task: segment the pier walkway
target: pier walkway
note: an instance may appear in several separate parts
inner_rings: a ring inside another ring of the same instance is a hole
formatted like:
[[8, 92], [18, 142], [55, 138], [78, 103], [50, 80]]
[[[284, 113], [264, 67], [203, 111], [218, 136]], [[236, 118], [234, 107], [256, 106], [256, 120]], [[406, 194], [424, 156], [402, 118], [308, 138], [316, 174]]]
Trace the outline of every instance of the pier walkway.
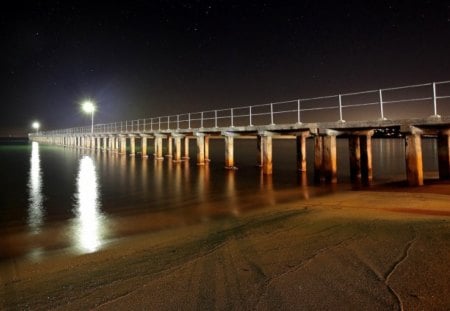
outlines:
[[423, 186], [422, 137], [432, 137], [437, 140], [438, 150], [439, 179], [450, 179], [450, 81], [443, 81], [424, 84], [374, 90], [303, 99], [297, 99], [252, 106], [239, 107], [115, 122], [106, 124], [96, 124], [92, 126], [43, 131], [29, 135], [31, 140], [43, 143], [54, 144], [76, 148], [86, 148], [123, 155], [135, 156], [137, 144], [140, 156], [147, 157], [149, 139], [154, 143], [154, 156], [156, 160], [164, 160], [163, 145], [165, 144], [166, 156], [177, 162], [189, 160], [189, 139], [195, 139], [197, 143], [197, 165], [206, 165], [209, 161], [209, 138], [222, 138], [225, 142], [225, 168], [234, 169], [234, 140], [245, 137], [255, 137], [258, 162], [265, 174], [272, 174], [272, 140], [285, 136], [295, 136], [296, 142], [297, 171], [306, 172], [306, 139], [314, 139], [314, 172], [316, 181], [337, 183], [336, 137], [346, 137], [349, 143], [350, 167], [350, 174], [352, 181], [366, 183], [372, 182], [372, 138], [375, 133], [382, 133], [387, 140], [393, 132], [401, 134], [405, 141], [405, 154], [406, 178], [410, 186]]

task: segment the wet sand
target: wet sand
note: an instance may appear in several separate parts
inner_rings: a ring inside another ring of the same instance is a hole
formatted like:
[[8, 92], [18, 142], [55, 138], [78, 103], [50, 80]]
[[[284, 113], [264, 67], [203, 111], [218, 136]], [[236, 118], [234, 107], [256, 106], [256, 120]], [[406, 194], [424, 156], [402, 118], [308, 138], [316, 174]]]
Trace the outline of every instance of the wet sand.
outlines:
[[23, 259], [1, 261], [0, 309], [53, 309], [76, 310], [82, 309], [119, 310], [203, 310], [207, 309], [258, 310], [306, 310], [329, 309], [374, 310], [450, 310], [450, 185], [434, 184], [419, 188], [396, 187], [396, 191], [391, 191], [389, 187], [376, 187], [367, 191], [344, 191], [300, 201], [283, 204], [274, 204], [269, 201], [265, 207], [236, 216], [141, 234], [111, 242], [107, 248], [95, 253], [79, 256], [73, 256], [59, 252], [38, 263]]

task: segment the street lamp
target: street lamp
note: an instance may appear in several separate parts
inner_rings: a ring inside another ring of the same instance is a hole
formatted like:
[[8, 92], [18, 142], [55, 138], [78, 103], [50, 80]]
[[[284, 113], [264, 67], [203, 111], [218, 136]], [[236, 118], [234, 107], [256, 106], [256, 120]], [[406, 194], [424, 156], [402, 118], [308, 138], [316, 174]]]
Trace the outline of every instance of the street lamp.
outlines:
[[36, 121], [32, 123], [32, 128], [36, 130], [36, 134], [37, 134], [40, 127], [40, 123]]
[[91, 115], [91, 134], [93, 134], [93, 123], [94, 113], [96, 109], [96, 108], [93, 102], [89, 100], [87, 100], [82, 104], [82, 108], [86, 113], [90, 113]]

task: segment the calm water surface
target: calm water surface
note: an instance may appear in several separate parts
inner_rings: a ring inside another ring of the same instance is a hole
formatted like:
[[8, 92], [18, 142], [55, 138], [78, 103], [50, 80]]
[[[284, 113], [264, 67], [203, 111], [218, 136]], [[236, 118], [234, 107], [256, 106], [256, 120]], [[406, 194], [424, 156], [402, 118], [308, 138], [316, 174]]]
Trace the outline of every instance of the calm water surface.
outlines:
[[[274, 176], [264, 176], [256, 165], [256, 142], [252, 140], [235, 140], [235, 160], [238, 171], [224, 170], [224, 144], [222, 140], [211, 140], [210, 149], [212, 162], [207, 166], [195, 165], [195, 142], [191, 141], [191, 161], [175, 164], [167, 158], [163, 161], [154, 161], [152, 157], [147, 158], [118, 156], [106, 153], [44, 145], [35, 142], [17, 145], [7, 144], [0, 145], [0, 166], [1, 170], [0, 189], [0, 259], [25, 256], [35, 260], [56, 250], [79, 254], [97, 251], [113, 240], [121, 237], [195, 223], [217, 218], [234, 217], [252, 209], [267, 208], [277, 203], [302, 200], [336, 191], [336, 187], [313, 185], [313, 142], [309, 139], [307, 148], [308, 174], [302, 179], [296, 171], [295, 140], [275, 140], [273, 152], [274, 162]], [[373, 139], [374, 182], [382, 182], [405, 179], [404, 142], [400, 139]], [[347, 139], [338, 139], [338, 167], [339, 189], [350, 189]], [[437, 173], [436, 143], [432, 139], [423, 141], [424, 166], [427, 176], [435, 177]]]

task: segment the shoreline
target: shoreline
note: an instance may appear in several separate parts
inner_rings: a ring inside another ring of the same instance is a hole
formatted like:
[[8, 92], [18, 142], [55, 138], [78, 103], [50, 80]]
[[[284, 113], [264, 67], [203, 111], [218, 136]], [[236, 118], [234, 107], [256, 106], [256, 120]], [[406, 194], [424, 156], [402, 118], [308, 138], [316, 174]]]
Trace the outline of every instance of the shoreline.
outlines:
[[105, 248], [95, 253], [77, 256], [64, 253], [36, 264], [24, 259], [2, 262], [1, 297], [0, 305], [4, 308], [35, 309], [62, 308], [66, 309], [109, 308], [187, 309], [210, 308], [250, 309], [297, 308], [311, 309], [338, 306], [360, 309], [430, 309], [444, 309], [450, 307], [450, 298], [444, 295], [450, 288], [448, 284], [450, 251], [450, 211], [448, 189], [439, 195], [439, 185], [427, 185], [418, 190], [389, 192], [376, 189], [338, 192], [301, 201], [278, 204], [232, 217], [130, 236], [112, 242]]

